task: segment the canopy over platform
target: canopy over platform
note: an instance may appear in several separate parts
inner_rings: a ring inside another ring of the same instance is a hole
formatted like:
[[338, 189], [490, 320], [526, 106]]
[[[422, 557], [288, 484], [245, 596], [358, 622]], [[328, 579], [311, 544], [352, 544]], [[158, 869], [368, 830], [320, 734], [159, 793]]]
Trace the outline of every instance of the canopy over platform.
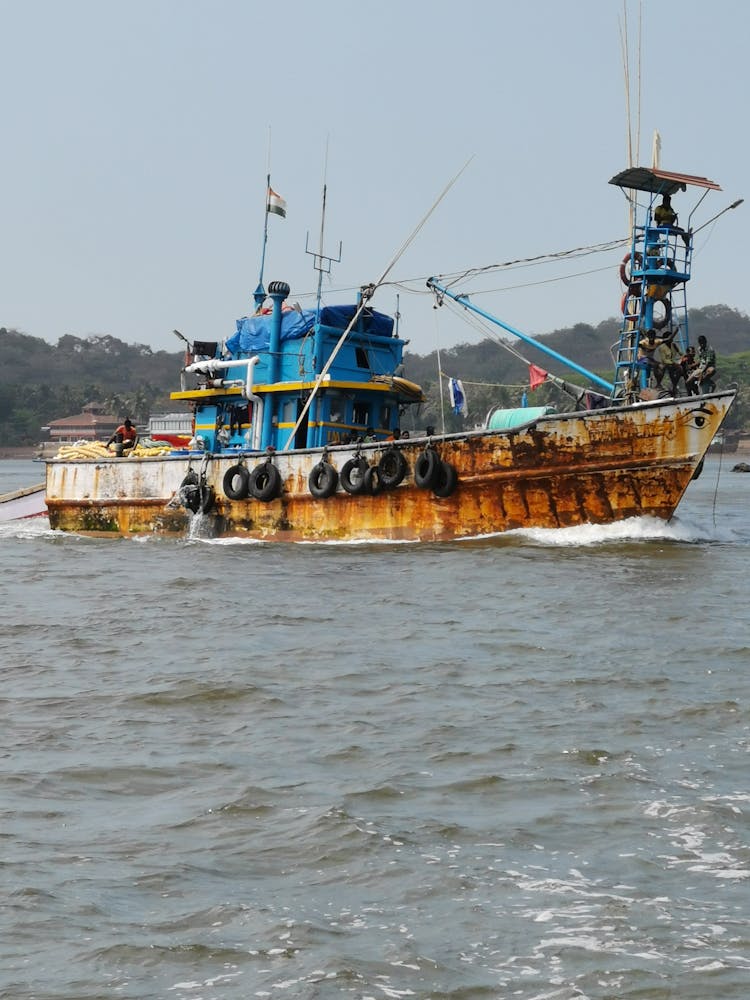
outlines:
[[655, 168], [633, 167], [625, 170], [614, 176], [609, 183], [625, 189], [632, 189], [661, 195], [666, 194], [671, 195], [680, 190], [685, 191], [689, 185], [718, 191], [722, 188], [716, 183], [704, 177], [676, 173]]

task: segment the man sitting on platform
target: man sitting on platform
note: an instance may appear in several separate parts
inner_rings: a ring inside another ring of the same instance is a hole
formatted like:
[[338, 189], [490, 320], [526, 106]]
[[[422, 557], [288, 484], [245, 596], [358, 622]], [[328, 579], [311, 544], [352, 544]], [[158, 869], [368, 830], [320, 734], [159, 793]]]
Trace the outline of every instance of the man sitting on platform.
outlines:
[[671, 195], [665, 194], [660, 205], [654, 209], [653, 216], [656, 226], [664, 227], [677, 234], [681, 235], [686, 247], [690, 246], [690, 235], [677, 225], [678, 217], [671, 205]]

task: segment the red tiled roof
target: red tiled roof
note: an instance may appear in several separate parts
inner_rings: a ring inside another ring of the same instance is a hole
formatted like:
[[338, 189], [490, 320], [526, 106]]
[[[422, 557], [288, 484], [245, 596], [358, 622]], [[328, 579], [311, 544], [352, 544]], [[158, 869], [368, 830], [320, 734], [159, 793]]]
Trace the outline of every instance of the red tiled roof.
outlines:
[[74, 426], [89, 427], [117, 427], [121, 421], [111, 415], [97, 414], [93, 414], [89, 412], [85, 412], [80, 414], [57, 419], [49, 422], [50, 428], [62, 428]]
[[65, 417], [50, 421], [46, 427], [52, 440], [63, 440], [107, 438], [119, 425], [121, 421], [113, 416], [99, 413], [84, 412], [79, 414]]

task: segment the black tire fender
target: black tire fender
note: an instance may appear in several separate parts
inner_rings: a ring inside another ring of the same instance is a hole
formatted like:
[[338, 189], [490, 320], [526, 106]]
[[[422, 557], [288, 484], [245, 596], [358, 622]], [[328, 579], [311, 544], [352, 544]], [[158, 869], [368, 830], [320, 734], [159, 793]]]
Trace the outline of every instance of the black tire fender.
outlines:
[[281, 476], [276, 466], [268, 461], [258, 465], [250, 472], [248, 484], [249, 492], [254, 498], [263, 502], [267, 502], [277, 498], [281, 491]]
[[204, 483], [203, 485], [198, 487], [199, 491], [199, 509], [201, 513], [207, 513], [215, 506], [215, 492], [213, 487]]
[[434, 489], [440, 471], [441, 461], [437, 452], [431, 448], [427, 448], [420, 455], [415, 463], [414, 472], [414, 477], [416, 485], [422, 489]]
[[327, 499], [336, 491], [339, 480], [339, 476], [337, 471], [329, 462], [321, 461], [314, 466], [309, 475], [308, 480], [308, 485], [311, 495], [317, 499]]
[[660, 330], [667, 326], [671, 322], [672, 306], [670, 299], [666, 298], [664, 299], [658, 300], [664, 308], [664, 317], [660, 320], [654, 320], [652, 317], [652, 327], [656, 330]]
[[384, 452], [377, 466], [380, 485], [384, 491], [396, 488], [403, 480], [408, 471], [408, 464], [401, 451], [391, 446]]
[[200, 489], [197, 485], [189, 484], [180, 490], [180, 501], [185, 508], [193, 513], [198, 513], [201, 506], [201, 498]]
[[441, 461], [436, 482], [433, 488], [434, 495], [439, 498], [447, 498], [454, 492], [457, 486], [458, 479], [457, 472], [454, 466], [447, 462]]
[[365, 474], [368, 467], [365, 459], [361, 457], [356, 457], [347, 461], [342, 468], [339, 477], [342, 488], [347, 492], [354, 495], [364, 493], [365, 485]]
[[177, 495], [182, 506], [193, 513], [197, 513], [200, 508], [201, 500], [199, 484], [199, 478], [196, 472], [190, 469], [180, 484]]
[[223, 478], [223, 491], [226, 497], [231, 500], [242, 500], [248, 497], [248, 493], [249, 473], [246, 467], [242, 465], [236, 464], [228, 469]]
[[364, 474], [364, 488], [363, 492], [369, 495], [377, 495], [383, 490], [382, 482], [379, 471], [379, 465], [368, 466]]

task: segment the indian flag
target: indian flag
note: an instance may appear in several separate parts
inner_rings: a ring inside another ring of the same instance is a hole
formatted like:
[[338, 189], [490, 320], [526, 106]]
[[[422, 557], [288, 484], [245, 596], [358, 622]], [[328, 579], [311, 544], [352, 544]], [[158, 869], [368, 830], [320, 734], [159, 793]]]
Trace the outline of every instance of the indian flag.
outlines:
[[278, 215], [284, 219], [286, 216], [286, 201], [269, 186], [268, 191], [267, 213], [269, 213]]

